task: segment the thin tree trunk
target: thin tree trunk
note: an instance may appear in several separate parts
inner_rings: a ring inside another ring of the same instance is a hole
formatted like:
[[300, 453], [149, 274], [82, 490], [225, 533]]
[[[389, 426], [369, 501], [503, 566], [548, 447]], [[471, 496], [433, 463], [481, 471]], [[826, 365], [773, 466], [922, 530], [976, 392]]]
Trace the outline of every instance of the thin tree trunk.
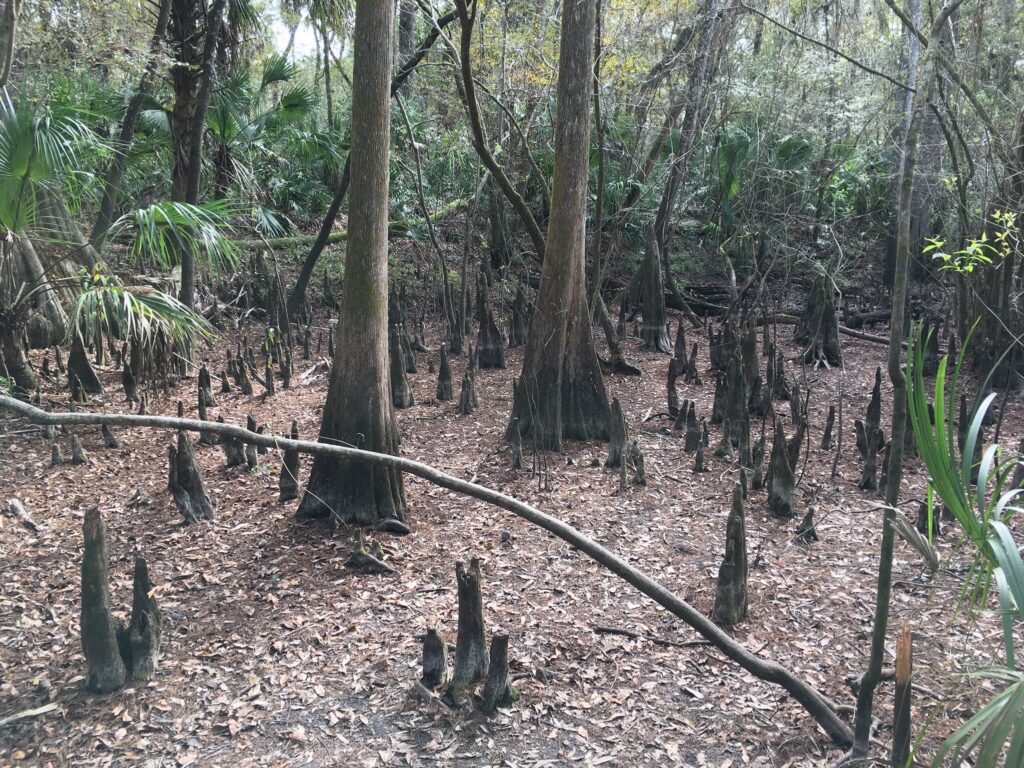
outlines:
[[159, 63], [159, 52], [167, 30], [171, 7], [171, 0], [160, 0], [158, 14], [150, 44], [150, 57], [135, 93], [129, 103], [122, 119], [112, 158], [105, 179], [103, 196], [90, 238], [93, 247], [99, 249], [116, 213], [119, 191], [127, 163], [128, 153], [131, 147], [141, 111]]
[[[316, 264], [330, 238], [336, 219], [348, 190], [350, 175], [350, 160], [348, 156], [337, 189], [317, 235], [304, 262], [288, 300], [288, 313], [290, 317], [298, 317], [302, 305]], [[430, 31], [414, 54], [407, 59], [391, 81], [391, 94], [395, 95], [429, 51], [445, 27], [455, 20], [457, 14], [453, 11], [437, 19], [435, 27]]]
[[[902, 367], [902, 347], [905, 336], [906, 291], [911, 249], [911, 223], [915, 165], [917, 157], [917, 142], [922, 119], [937, 78], [935, 58], [939, 51], [944, 24], [963, 0], [948, 0], [937, 14], [929, 36], [929, 44], [922, 58], [918, 87], [913, 99], [909, 127], [904, 145], [898, 216], [897, 240], [892, 299], [888, 361], [888, 373], [893, 386], [893, 405], [890, 459], [887, 478], [877, 590], [870, 658], [858, 692], [855, 719], [855, 738], [851, 754], [862, 757], [868, 753], [872, 717], [874, 692], [881, 677], [892, 583], [892, 567], [894, 543], [893, 509], [898, 501], [901, 483], [906, 423], [906, 384]], [[896, 0], [886, 0], [892, 6]]]
[[[206, 18], [204, 44], [200, 65], [200, 71], [194, 111], [191, 117], [188, 160], [185, 193], [185, 202], [195, 204], [199, 203], [199, 191], [202, 169], [202, 154], [206, 117], [211, 99], [214, 76], [214, 62], [222, 21], [227, 0], [214, 0]], [[193, 308], [195, 301], [195, 255], [191, 248], [185, 247], [182, 252], [181, 263], [181, 285], [179, 299], [186, 307]]]

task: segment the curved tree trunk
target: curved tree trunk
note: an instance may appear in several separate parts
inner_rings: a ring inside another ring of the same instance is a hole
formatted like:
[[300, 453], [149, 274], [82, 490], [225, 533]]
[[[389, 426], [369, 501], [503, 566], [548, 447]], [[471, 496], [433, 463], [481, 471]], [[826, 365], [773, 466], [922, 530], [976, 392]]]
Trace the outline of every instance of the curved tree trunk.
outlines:
[[[388, 0], [358, 0], [356, 9], [351, 136], [351, 153], [354, 169], [350, 210], [350, 225], [342, 303], [337, 330], [337, 350], [320, 432], [320, 441], [340, 441], [378, 452], [396, 454], [400, 440], [392, 401], [388, 353], [388, 225], [389, 159], [390, 127], [389, 92], [394, 15], [394, 4]], [[315, 459], [299, 513], [304, 516], [331, 516], [334, 521], [349, 524], [371, 523], [381, 519], [404, 516], [404, 497], [401, 474], [394, 468], [320, 456]]]
[[583, 0], [563, 6], [555, 137], [555, 164], [551, 198], [552, 206], [538, 297], [525, 355], [519, 396], [513, 406], [513, 418], [518, 418], [521, 434], [532, 434], [544, 447], [560, 451], [563, 438], [608, 440], [610, 409], [590, 326], [585, 283], [586, 202], [588, 179], [590, 121], [589, 117], [595, 17], [595, 0]]
[[94, 248], [99, 248], [115, 216], [118, 196], [127, 161], [128, 153], [132, 144], [143, 105], [160, 60], [158, 55], [167, 30], [171, 7], [171, 0], [160, 0], [158, 14], [150, 47], [150, 58], [136, 91], [129, 103], [122, 119], [112, 158], [105, 177], [104, 190], [99, 211], [90, 236], [90, 242]]

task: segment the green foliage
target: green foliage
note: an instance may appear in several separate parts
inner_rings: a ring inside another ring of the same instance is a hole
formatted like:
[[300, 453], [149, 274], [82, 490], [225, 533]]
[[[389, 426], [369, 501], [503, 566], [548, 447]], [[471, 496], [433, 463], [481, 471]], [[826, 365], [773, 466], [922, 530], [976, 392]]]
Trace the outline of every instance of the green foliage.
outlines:
[[1021, 491], [1003, 488], [1018, 457], [999, 463], [999, 446], [992, 445], [985, 449], [978, 465], [977, 483], [972, 486], [975, 450], [980, 439], [983, 416], [995, 396], [990, 393], [974, 410], [961, 454], [957, 458], [953, 435], [953, 421], [963, 350], [953, 371], [951, 389], [947, 400], [945, 391], [948, 357], [941, 359], [934, 388], [934, 423], [929, 419], [927, 393], [923, 378], [925, 340], [919, 334], [908, 355], [908, 409], [921, 456], [931, 476], [931, 487], [956, 519], [977, 552], [963, 591], [975, 603], [983, 603], [993, 579], [1000, 598], [1006, 666], [980, 672], [976, 675], [1004, 683], [1005, 687], [945, 741], [931, 764], [937, 767], [948, 760], [955, 766], [972, 755], [976, 765], [996, 765], [1004, 755], [1007, 765], [1024, 765], [1024, 674], [1016, 670], [1014, 627], [1024, 623], [1024, 562], [1005, 522], [1017, 508], [1011, 505]]
[[2, 109], [0, 116], [0, 226], [9, 231], [22, 231], [36, 223], [40, 197], [45, 189], [57, 189], [75, 169], [84, 146], [96, 146], [97, 140], [75, 111], [36, 109], [20, 104], [12, 110]]
[[934, 260], [940, 263], [939, 271], [952, 271], [962, 275], [969, 275], [977, 269], [990, 265], [1011, 255], [1020, 246], [1020, 234], [1017, 228], [1016, 216], [1013, 212], [996, 210], [991, 217], [996, 228], [991, 239], [986, 231], [979, 237], [970, 239], [965, 247], [951, 254], [944, 252], [945, 241], [939, 238], [928, 238], [928, 243], [923, 250], [924, 254], [931, 253]]
[[230, 207], [221, 200], [199, 205], [173, 202], [162, 202], [127, 213], [112, 223], [107, 239], [114, 240], [123, 235], [131, 239], [131, 253], [142, 265], [170, 269], [180, 263], [181, 254], [186, 247], [211, 269], [232, 268], [238, 263], [239, 247], [223, 233], [229, 226]]
[[109, 273], [104, 264], [98, 264], [92, 271], [82, 270], [82, 286], [69, 316], [68, 339], [77, 331], [86, 342], [92, 340], [98, 327], [103, 327], [112, 338], [129, 338], [145, 347], [152, 346], [159, 335], [191, 345], [198, 338], [213, 338], [213, 330], [206, 320], [178, 301], [174, 296], [146, 285], [128, 287], [115, 275]]

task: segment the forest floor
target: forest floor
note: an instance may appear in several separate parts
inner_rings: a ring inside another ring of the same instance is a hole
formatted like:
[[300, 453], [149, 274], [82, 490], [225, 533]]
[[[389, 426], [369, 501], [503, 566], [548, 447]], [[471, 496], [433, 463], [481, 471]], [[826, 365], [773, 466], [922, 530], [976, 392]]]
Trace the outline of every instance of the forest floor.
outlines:
[[[0, 718], [53, 702], [56, 709], [0, 727], [0, 763], [7, 765], [298, 766], [494, 765], [513, 766], [811, 766], [840, 755], [795, 700], [735, 666], [681, 622], [559, 540], [509, 514], [407, 476], [405, 481], [412, 536], [382, 539], [394, 576], [367, 576], [345, 570], [351, 535], [293, 517], [296, 503], [277, 504], [277, 454], [262, 455], [257, 471], [225, 470], [220, 447], [197, 447], [198, 459], [217, 509], [214, 520], [185, 527], [165, 487], [168, 434], [144, 429], [120, 430], [120, 449], [105, 450], [97, 428], [80, 434], [91, 460], [84, 466], [50, 467], [50, 445], [35, 427], [11, 420], [0, 422], [0, 501], [17, 496], [44, 530], [36, 536], [11, 519], [0, 520]], [[478, 373], [479, 411], [461, 418], [454, 402], [437, 403], [425, 353], [411, 379], [417, 405], [399, 412], [403, 454], [508, 493], [565, 520], [635, 564], [706, 613], [710, 614], [737, 465], [707, 454], [710, 473], [697, 475], [664, 413], [668, 355], [644, 352], [629, 338], [626, 352], [643, 370], [642, 377], [607, 377], [645, 456], [648, 484], [620, 492], [617, 472], [604, 470], [605, 445], [574, 442], [546, 460], [546, 480], [512, 468], [502, 436], [510, 410], [511, 380], [521, 369], [522, 349], [509, 350], [509, 368]], [[764, 491], [752, 493], [746, 505], [750, 576], [748, 617], [730, 633], [747, 648], [786, 665], [842, 706], [854, 703], [844, 678], [865, 668], [874, 599], [881, 515], [877, 496], [857, 489], [861, 466], [853, 442], [853, 418], [862, 418], [884, 346], [843, 337], [846, 360], [843, 450], [836, 477], [830, 476], [834, 452], [819, 450], [825, 415], [839, 394], [841, 371], [789, 369], [811, 392], [807, 462], [798, 469], [798, 516], [814, 505], [821, 541], [807, 547], [794, 541], [795, 523], [769, 517]], [[907, 621], [914, 631], [915, 726], [935, 715], [922, 747], [924, 757], [992, 691], [966, 673], [998, 663], [1002, 636], [995, 616], [954, 616], [966, 555], [953, 553], [957, 536], [950, 524], [937, 543], [945, 568], [933, 575], [909, 546], [897, 542], [891, 626]], [[114, 608], [122, 616], [129, 610], [133, 557], [145, 555], [166, 620], [161, 670], [152, 684], [103, 696], [85, 694], [79, 634], [79, 571], [83, 515], [96, 504], [106, 516]], [[487, 631], [508, 633], [519, 700], [490, 719], [409, 695], [420, 673], [421, 635], [435, 625], [454, 643], [456, 618], [455, 562], [481, 557]], [[293, 387], [270, 398], [217, 393], [216, 413], [239, 425], [249, 412], [279, 434], [296, 418], [303, 438], [317, 435], [327, 376], [300, 383], [314, 361], [297, 361]], [[696, 399], [698, 416], [709, 415], [714, 384], [701, 337], [702, 387], [679, 383], [680, 398]], [[150, 413], [172, 414], [179, 396], [195, 418], [195, 379], [150, 402]], [[886, 757], [893, 690], [886, 682], [877, 691], [878, 756]], [[89, 410], [123, 410], [119, 371], [100, 371], [108, 394], [91, 399]], [[1018, 398], [1013, 397], [1002, 429], [1005, 445], [1015, 445], [1024, 432]], [[909, 460], [904, 498], [923, 497], [923, 468]], [[206, 352], [215, 374], [236, 338], [229, 333]], [[52, 384], [42, 391], [48, 408], [66, 408], [66, 389]], [[456, 390], [466, 363], [453, 357]], [[639, 637], [603, 633], [601, 627], [638, 633]], [[66, 457], [70, 435], [57, 435]]]

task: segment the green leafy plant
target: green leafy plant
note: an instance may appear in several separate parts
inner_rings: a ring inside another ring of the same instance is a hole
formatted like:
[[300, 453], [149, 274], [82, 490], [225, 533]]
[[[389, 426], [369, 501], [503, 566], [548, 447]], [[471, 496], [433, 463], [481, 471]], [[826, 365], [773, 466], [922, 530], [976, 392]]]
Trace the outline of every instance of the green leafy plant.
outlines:
[[205, 319], [188, 308], [172, 295], [148, 285], [125, 285], [121, 279], [108, 271], [103, 264], [99, 264], [91, 271], [82, 270], [83, 283], [69, 316], [68, 339], [77, 331], [86, 342], [93, 340], [99, 328], [103, 328], [110, 337], [128, 339], [145, 347], [153, 346], [159, 335], [190, 345], [199, 337], [213, 338], [213, 329]]
[[[920, 454], [931, 476], [930, 502], [934, 492], [954, 517], [976, 552], [963, 592], [972, 605], [984, 604], [993, 580], [998, 590], [1003, 627], [1005, 666], [980, 672], [976, 675], [1007, 685], [944, 742], [932, 763], [937, 766], [949, 759], [954, 766], [971, 754], [976, 765], [996, 765], [1005, 750], [1006, 765], [1024, 765], [1024, 675], [1016, 669], [1014, 628], [1024, 622], [1024, 568], [1019, 549], [1004, 521], [1017, 509], [1012, 504], [1021, 491], [1005, 487], [1019, 456], [1001, 460], [999, 445], [986, 447], [979, 462], [974, 462], [985, 412], [995, 397], [991, 393], [975, 406], [959, 457], [954, 437], [954, 410], [966, 342], [952, 372], [951, 388], [947, 396], [948, 355], [940, 359], [934, 387], [933, 418], [924, 381], [924, 351], [929, 341], [918, 332], [910, 347], [907, 366], [908, 410]], [[976, 483], [971, 481], [977, 463]]]
[[125, 213], [113, 223], [107, 237], [112, 241], [122, 236], [130, 238], [132, 253], [143, 266], [155, 265], [164, 269], [169, 269], [179, 264], [183, 249], [188, 248], [198, 257], [203, 257], [208, 267], [215, 271], [224, 268], [233, 268], [238, 262], [239, 248], [224, 232], [229, 226], [230, 207], [223, 201], [215, 201], [198, 205], [167, 201]]
[[991, 216], [996, 229], [991, 237], [984, 231], [979, 238], [971, 238], [964, 247], [950, 254], [944, 251], [945, 242], [939, 238], [927, 238], [928, 243], [923, 249], [923, 253], [932, 253], [932, 258], [939, 263], [939, 271], [953, 271], [959, 274], [968, 275], [981, 267], [989, 265], [1010, 255], [1019, 244], [1020, 239], [1016, 224], [1016, 216], [1013, 212], [996, 210]]

